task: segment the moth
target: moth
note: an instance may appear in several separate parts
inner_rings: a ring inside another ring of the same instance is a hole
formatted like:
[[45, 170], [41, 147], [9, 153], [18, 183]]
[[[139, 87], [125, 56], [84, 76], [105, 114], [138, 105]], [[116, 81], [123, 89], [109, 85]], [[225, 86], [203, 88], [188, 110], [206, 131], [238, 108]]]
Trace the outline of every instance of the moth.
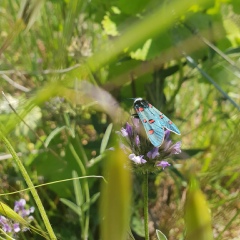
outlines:
[[134, 99], [134, 103], [133, 105], [136, 112], [137, 113], [132, 115], [135, 117], [138, 117], [141, 121], [146, 132], [147, 136], [152, 144], [156, 147], [160, 147], [163, 142], [165, 134], [165, 129], [167, 129], [179, 135], [181, 134], [179, 130], [175, 124], [161, 112], [153, 106], [147, 101], [141, 98], [136, 98]]

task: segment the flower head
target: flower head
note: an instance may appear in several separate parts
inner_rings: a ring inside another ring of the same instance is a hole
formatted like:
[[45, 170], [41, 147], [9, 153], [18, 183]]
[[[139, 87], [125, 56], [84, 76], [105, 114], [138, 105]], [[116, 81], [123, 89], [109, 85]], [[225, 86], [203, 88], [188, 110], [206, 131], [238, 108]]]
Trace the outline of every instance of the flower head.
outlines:
[[170, 164], [166, 161], [162, 161], [160, 162], [155, 166], [158, 166], [163, 168], [163, 170], [167, 167], [171, 165], [172, 164]]
[[163, 143], [160, 147], [154, 147], [147, 137], [148, 136], [144, 135], [145, 132], [141, 126], [141, 123], [139, 119], [133, 118], [132, 124], [128, 123], [122, 128], [120, 133], [121, 139], [120, 146], [128, 156], [132, 163], [132, 166], [135, 171], [143, 173], [147, 171], [150, 172], [158, 171], [160, 167], [163, 170], [167, 167], [171, 165], [167, 160], [170, 156], [181, 153], [181, 141], [174, 144], [170, 138], [170, 131], [165, 129], [165, 135]]
[[181, 153], [181, 142], [177, 142], [177, 143], [173, 145], [169, 148], [171, 151], [172, 156], [173, 154], [177, 154]]
[[[5, 217], [0, 215], [0, 226], [4, 232], [8, 233], [12, 233], [12, 235], [13, 235], [21, 231], [26, 231], [28, 228], [25, 226], [20, 226], [20, 223], [16, 222], [14, 222], [11, 220]], [[34, 218], [30, 214], [34, 212], [34, 207], [26, 208], [26, 200], [24, 199], [20, 199], [20, 200], [15, 202], [14, 207], [14, 211], [24, 218], [27, 222], [31, 222]]]
[[147, 162], [144, 158], [143, 160], [143, 155], [139, 156], [136, 156], [135, 154], [131, 154], [128, 156], [130, 157], [128, 158], [137, 164], [143, 164]]

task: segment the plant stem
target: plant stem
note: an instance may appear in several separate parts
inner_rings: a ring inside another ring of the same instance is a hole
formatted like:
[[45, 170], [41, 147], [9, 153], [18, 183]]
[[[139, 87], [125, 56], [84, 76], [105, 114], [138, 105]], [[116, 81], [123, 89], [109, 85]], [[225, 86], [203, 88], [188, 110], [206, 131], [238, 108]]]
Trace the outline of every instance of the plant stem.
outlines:
[[[84, 229], [82, 229], [82, 239], [86, 240], [88, 239], [89, 225], [90, 218], [89, 215], [89, 207], [86, 211], [85, 209], [85, 215], [83, 219], [85, 219], [85, 221], [84, 225], [85, 225]], [[71, 144], [70, 143], [70, 148], [71, 152], [73, 155], [75, 159], [78, 164], [83, 176], [86, 176], [86, 170], [84, 165], [78, 155], [76, 151], [75, 150], [74, 146]], [[83, 179], [83, 187], [85, 191], [85, 200], [86, 202], [90, 202], [90, 198], [88, 182], [87, 183], [86, 179]]]
[[34, 186], [25, 168], [15, 151], [10, 143], [3, 133], [2, 130], [2, 126], [0, 129], [0, 137], [9, 151], [17, 165], [29, 188], [35, 201], [40, 213], [43, 220], [45, 226], [49, 235], [49, 239], [53, 240], [57, 239], [54, 233], [48, 218], [42, 203]]
[[145, 234], [145, 240], [149, 240], [149, 233], [148, 224], [149, 220], [148, 213], [148, 173], [147, 171], [144, 175], [143, 189], [144, 199], [144, 218]]

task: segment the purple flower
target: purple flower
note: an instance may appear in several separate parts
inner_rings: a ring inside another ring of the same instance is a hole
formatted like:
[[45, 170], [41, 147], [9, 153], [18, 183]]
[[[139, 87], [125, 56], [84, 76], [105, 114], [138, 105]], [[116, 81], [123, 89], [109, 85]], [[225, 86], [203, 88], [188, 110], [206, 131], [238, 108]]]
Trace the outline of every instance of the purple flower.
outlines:
[[154, 147], [152, 150], [147, 153], [147, 157], [150, 159], [153, 159], [160, 155], [158, 151], [160, 149], [158, 147]]
[[24, 199], [20, 199], [19, 201], [15, 201], [14, 210], [16, 212], [18, 212], [24, 209], [24, 207], [26, 204], [26, 200]]
[[156, 165], [156, 166], [164, 168], [163, 169], [163, 170], [167, 167], [171, 165], [172, 164], [170, 164], [166, 161], [161, 161], [161, 162]]
[[14, 209], [15, 213], [16, 212], [23, 217], [26, 217], [30, 215], [30, 213], [34, 212], [34, 207], [33, 207], [29, 209], [25, 209], [26, 201], [25, 199], [20, 199], [20, 200], [15, 202]]
[[3, 224], [2, 228], [4, 232], [7, 232], [5, 233], [10, 232], [12, 231], [12, 230], [11, 226], [9, 225], [11, 224]]
[[123, 137], [127, 137], [128, 135], [128, 134], [125, 128], [121, 128], [121, 134]]
[[165, 131], [165, 135], [164, 140], [169, 141], [170, 139], [170, 133], [171, 133], [168, 129], [166, 130]]
[[137, 164], [143, 164], [147, 162], [144, 158], [143, 160], [143, 155], [139, 156], [136, 156], [135, 154], [131, 154], [128, 156], [130, 157], [128, 158]]
[[140, 144], [140, 139], [138, 134], [135, 139], [135, 142], [138, 147]]
[[140, 120], [137, 118], [133, 118], [132, 120], [133, 124], [137, 131], [139, 130], [140, 124]]
[[16, 232], [16, 233], [21, 231], [19, 223], [14, 223], [13, 226], [14, 232]]
[[6, 218], [5, 217], [0, 215], [0, 224], [5, 224], [6, 222]]
[[124, 128], [122, 127], [120, 131], [120, 132], [123, 137], [127, 137], [128, 136], [129, 137], [133, 135], [133, 130], [132, 126], [128, 123], [126, 123], [126, 128]]
[[177, 154], [181, 153], [181, 142], [180, 141], [170, 147], [169, 150], [171, 150], [171, 154]]
[[132, 136], [133, 134], [133, 129], [131, 125], [127, 122], [126, 125], [126, 131], [128, 134], [128, 136]]
[[164, 140], [161, 146], [157, 147], [154, 147], [147, 137], [143, 132], [143, 127], [141, 122], [138, 118], [133, 118], [131, 124], [127, 123], [121, 130], [119, 135], [121, 138], [120, 145], [124, 152], [133, 163], [132, 167], [136, 173], [140, 173], [142, 174], [146, 172], [152, 172], [159, 171], [158, 167], [162, 167], [164, 169], [170, 165], [166, 160], [173, 155], [177, 154], [181, 152], [181, 142], [173, 143], [170, 138], [170, 130], [165, 130]]
[[[6, 232], [8, 232], [17, 233], [21, 231], [25, 231], [25, 229], [28, 229], [24, 226], [20, 226], [20, 223], [16, 222], [14, 222], [11, 220], [0, 215], [0, 226], [1, 226], [3, 231]], [[30, 222], [34, 219], [30, 214], [34, 212], [35, 208], [33, 207], [31, 207], [27, 209], [25, 208], [26, 202], [26, 200], [24, 199], [20, 199], [19, 201], [15, 201], [14, 207], [14, 211], [20, 215], [28, 221], [26, 222]]]
[[172, 145], [172, 141], [170, 140], [166, 141], [164, 141], [163, 145], [164, 151], [168, 151], [168, 150], [171, 146]]

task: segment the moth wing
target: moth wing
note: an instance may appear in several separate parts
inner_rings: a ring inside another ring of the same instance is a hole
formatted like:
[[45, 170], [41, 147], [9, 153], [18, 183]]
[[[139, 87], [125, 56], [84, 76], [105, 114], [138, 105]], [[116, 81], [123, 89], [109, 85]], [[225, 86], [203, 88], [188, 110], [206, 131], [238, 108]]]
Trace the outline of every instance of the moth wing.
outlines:
[[165, 128], [179, 135], [181, 134], [180, 131], [174, 123], [161, 112], [159, 110], [152, 106], [151, 109], [153, 111], [154, 119], [157, 123], [158, 121], [160, 125]]
[[149, 110], [148, 108], [145, 108], [144, 111], [138, 112], [137, 110], [137, 113], [142, 123], [148, 137], [150, 141], [155, 147], [159, 147], [162, 143], [164, 139], [165, 134], [164, 129], [160, 124], [159, 126], [159, 122], [156, 121], [152, 123], [150, 123], [150, 120], [152, 120], [154, 116], [153, 115]]

